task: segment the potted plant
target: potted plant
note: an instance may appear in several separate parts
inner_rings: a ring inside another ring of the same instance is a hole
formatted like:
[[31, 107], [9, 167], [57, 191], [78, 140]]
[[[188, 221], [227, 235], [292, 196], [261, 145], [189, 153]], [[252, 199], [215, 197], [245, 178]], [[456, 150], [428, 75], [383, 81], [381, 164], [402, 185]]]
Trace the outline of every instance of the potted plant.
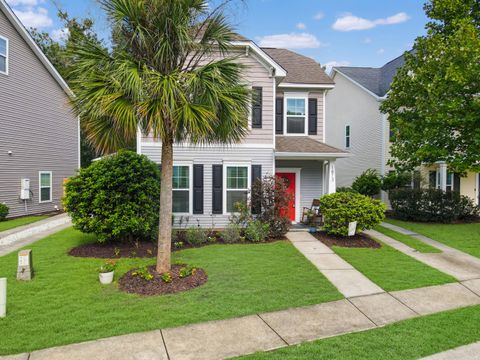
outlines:
[[306, 214], [306, 224], [309, 228], [308, 232], [313, 233], [317, 232], [317, 227], [315, 221], [315, 213], [314, 211], [310, 209]]
[[99, 273], [99, 279], [101, 284], [108, 284], [112, 283], [114, 275], [114, 271], [117, 265], [115, 261], [111, 260], [108, 260], [98, 269]]

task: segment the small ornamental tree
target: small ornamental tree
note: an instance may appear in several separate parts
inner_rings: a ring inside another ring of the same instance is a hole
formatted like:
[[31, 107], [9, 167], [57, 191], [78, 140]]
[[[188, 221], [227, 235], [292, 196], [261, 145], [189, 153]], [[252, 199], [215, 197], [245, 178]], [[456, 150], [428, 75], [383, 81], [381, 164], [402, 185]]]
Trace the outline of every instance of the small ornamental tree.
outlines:
[[385, 206], [381, 201], [372, 199], [372, 198], [351, 192], [341, 192], [322, 196], [320, 199], [320, 211], [324, 216], [324, 229], [329, 235], [348, 236], [348, 228], [350, 222], [357, 222], [356, 232], [359, 233], [365, 230], [370, 229], [381, 223], [385, 216]]
[[382, 183], [381, 177], [378, 172], [374, 169], [367, 169], [367, 170], [360, 175], [361, 176], [356, 177], [352, 185], [352, 189], [360, 194], [367, 196], [374, 196], [379, 194], [381, 189]]
[[158, 217], [159, 208], [160, 176], [158, 166], [143, 155], [139, 155], [130, 151], [120, 151], [119, 153], [94, 162], [88, 167], [80, 170], [79, 174], [73, 177], [67, 182], [64, 203], [66, 210], [71, 217], [75, 228], [83, 232], [95, 234], [99, 242], [116, 241], [154, 240], [157, 235], [159, 218]]
[[1, 221], [5, 220], [7, 215], [8, 215], [9, 211], [9, 207], [5, 204], [4, 203], [0, 203], [0, 221]]

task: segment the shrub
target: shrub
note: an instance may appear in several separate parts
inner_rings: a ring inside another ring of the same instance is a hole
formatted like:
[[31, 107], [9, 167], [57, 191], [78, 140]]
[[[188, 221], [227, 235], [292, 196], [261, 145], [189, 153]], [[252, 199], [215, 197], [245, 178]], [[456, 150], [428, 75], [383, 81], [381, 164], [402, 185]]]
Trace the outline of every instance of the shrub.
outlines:
[[350, 187], [338, 187], [336, 190], [336, 192], [345, 192], [358, 193], [358, 192]]
[[374, 196], [380, 193], [382, 183], [381, 178], [379, 174], [376, 170], [372, 169], [367, 169], [367, 170], [360, 175], [361, 176], [356, 177], [352, 185], [352, 189], [360, 194], [367, 196]]
[[131, 275], [135, 277], [139, 277], [146, 281], [150, 281], [153, 280], [154, 277], [150, 272], [147, 266], [145, 266], [143, 267], [138, 269], [131, 273]]
[[390, 191], [389, 197], [394, 214], [401, 219], [422, 222], [432, 222], [449, 223], [458, 220], [468, 220], [473, 219], [479, 216], [479, 210], [471, 199], [456, 192], [447, 192], [437, 189], [399, 189]]
[[198, 246], [204, 244], [208, 242], [209, 235], [209, 231], [200, 227], [192, 227], [188, 228], [185, 235], [185, 239], [187, 243], [193, 246]]
[[5, 220], [9, 212], [9, 207], [4, 203], [0, 203], [0, 221], [1, 221]]
[[410, 184], [411, 184], [412, 178], [412, 174], [408, 173], [404, 173], [392, 172], [383, 177], [382, 180], [382, 190], [386, 191], [390, 191], [395, 189], [404, 188]]
[[117, 154], [92, 163], [88, 168], [81, 169], [79, 174], [71, 178], [66, 184], [66, 192], [64, 203], [66, 210], [69, 214], [76, 229], [86, 233], [95, 233], [99, 242], [119, 240], [127, 240], [131, 241], [139, 239], [155, 239], [158, 229], [159, 198], [160, 188], [160, 175], [157, 165], [145, 156], [129, 151], [122, 151]]
[[179, 277], [181, 278], [185, 278], [190, 276], [195, 275], [195, 274], [197, 270], [195, 267], [191, 266], [188, 266], [181, 268], [179, 272]]
[[225, 243], [235, 243], [240, 241], [242, 227], [239, 225], [234, 223], [230, 223], [224, 230], [222, 234], [222, 237]]
[[384, 219], [385, 205], [379, 201], [363, 195], [349, 192], [337, 193], [326, 195], [320, 198], [320, 211], [324, 216], [324, 229], [328, 234], [333, 235], [348, 236], [348, 226], [350, 222], [357, 221], [357, 233], [364, 231], [362, 230], [370, 229], [377, 225]]
[[263, 223], [259, 220], [253, 220], [248, 223], [246, 228], [245, 229], [245, 235], [246, 239], [252, 242], [263, 242], [268, 238], [270, 230], [270, 225], [266, 223]]

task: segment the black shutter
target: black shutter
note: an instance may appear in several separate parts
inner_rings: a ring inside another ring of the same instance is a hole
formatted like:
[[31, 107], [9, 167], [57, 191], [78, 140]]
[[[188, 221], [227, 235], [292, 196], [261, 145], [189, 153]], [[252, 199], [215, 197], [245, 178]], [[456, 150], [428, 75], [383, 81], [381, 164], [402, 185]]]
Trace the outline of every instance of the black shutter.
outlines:
[[453, 182], [454, 182], [453, 186], [453, 190], [456, 192], [460, 192], [460, 179], [461, 179], [459, 175], [458, 174], [454, 174], [454, 177]]
[[262, 91], [262, 87], [253, 87], [252, 111], [252, 128], [262, 128], [262, 106], [263, 100]]
[[317, 124], [318, 120], [317, 107], [317, 98], [313, 98], [308, 100], [308, 134], [311, 135], [317, 135]]
[[212, 165], [212, 182], [213, 186], [212, 191], [212, 214], [223, 214], [223, 165]]
[[194, 164], [193, 167], [193, 214], [204, 214], [204, 166], [199, 164]]
[[[262, 177], [262, 166], [260, 165], [252, 165], [251, 174], [251, 179], [252, 189], [255, 182]], [[257, 196], [253, 196], [256, 195], [252, 193], [252, 200], [251, 198], [252, 204], [252, 214], [259, 214], [261, 211], [261, 199]]]
[[436, 171], [430, 171], [429, 174], [429, 184], [430, 188], [436, 189], [435, 188], [437, 187], [436, 176]]
[[283, 99], [284, 98], [280, 97], [276, 99], [276, 113], [275, 120], [276, 118], [275, 124], [276, 134], [283, 134], [283, 123], [284, 117], [283, 110], [284, 104]]

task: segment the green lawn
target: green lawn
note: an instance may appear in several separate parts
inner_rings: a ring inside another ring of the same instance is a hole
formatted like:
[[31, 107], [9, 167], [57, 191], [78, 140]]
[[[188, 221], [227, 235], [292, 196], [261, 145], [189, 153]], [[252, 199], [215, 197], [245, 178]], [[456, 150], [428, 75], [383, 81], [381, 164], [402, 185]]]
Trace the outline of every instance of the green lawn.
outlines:
[[334, 251], [367, 277], [386, 291], [392, 291], [416, 288], [437, 285], [456, 281], [454, 278], [424, 264], [398, 251], [387, 245], [382, 243], [382, 247], [377, 249], [365, 248], [355, 248], [333, 247]]
[[49, 216], [43, 215], [40, 215], [36, 216], [29, 216], [8, 220], [4, 221], [0, 221], [0, 232], [12, 229], [21, 226], [30, 224], [47, 218]]
[[441, 253], [441, 250], [438, 249], [410, 236], [402, 234], [382, 226], [376, 226], [375, 230], [396, 240], [401, 242], [410, 247], [422, 253]]
[[403, 227], [431, 238], [444, 244], [465, 252], [469, 254], [480, 258], [480, 223], [464, 224], [442, 224], [420, 223], [406, 222], [397, 220], [387, 219], [387, 222]]
[[[261, 312], [297, 307], [341, 299], [342, 295], [325, 279], [315, 267], [288, 242], [284, 241], [266, 244], [244, 245], [214, 245], [174, 253], [174, 259], [204, 268], [210, 279], [205, 285], [191, 291], [167, 296], [144, 297], [123, 293], [117, 290], [116, 285], [103, 286], [99, 284], [96, 270], [103, 260], [68, 257], [66, 253], [69, 248], [93, 240], [91, 236], [82, 234], [72, 229], [67, 229], [29, 246], [33, 251], [35, 278], [29, 284], [15, 281], [16, 263], [16, 252], [0, 258], [0, 277], [8, 276], [8, 316], [0, 321], [0, 355], [23, 352], [48, 347], [93, 339], [211, 320], [228, 318]], [[118, 272], [123, 273], [132, 267], [154, 263], [154, 259], [120, 259]]]
[[272, 352], [255, 354], [250, 356], [242, 357], [243, 360], [278, 360], [308, 359], [343, 360], [380, 359], [403, 360], [416, 359], [464, 345], [480, 341], [480, 306], [475, 306], [408, 320], [372, 330], [340, 336], [289, 347]]

